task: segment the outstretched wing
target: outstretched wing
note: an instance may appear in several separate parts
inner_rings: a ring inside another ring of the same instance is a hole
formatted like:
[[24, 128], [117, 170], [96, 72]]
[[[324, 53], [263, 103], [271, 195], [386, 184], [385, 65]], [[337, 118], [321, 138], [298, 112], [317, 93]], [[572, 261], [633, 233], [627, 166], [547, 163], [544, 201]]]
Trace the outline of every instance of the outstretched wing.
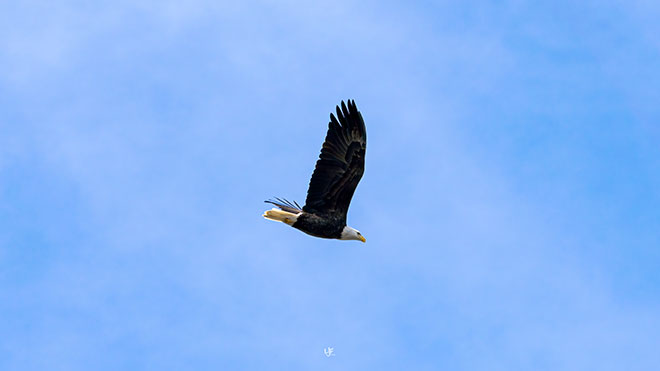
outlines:
[[342, 100], [341, 107], [336, 107], [337, 119], [332, 113], [330, 117], [329, 128], [321, 150], [321, 154], [311, 178], [305, 205], [302, 210], [310, 213], [330, 215], [341, 218], [345, 222], [346, 215], [354, 192], [364, 172], [364, 168], [366, 148], [366, 128], [361, 114], [358, 110], [354, 101], [349, 100], [347, 106]]

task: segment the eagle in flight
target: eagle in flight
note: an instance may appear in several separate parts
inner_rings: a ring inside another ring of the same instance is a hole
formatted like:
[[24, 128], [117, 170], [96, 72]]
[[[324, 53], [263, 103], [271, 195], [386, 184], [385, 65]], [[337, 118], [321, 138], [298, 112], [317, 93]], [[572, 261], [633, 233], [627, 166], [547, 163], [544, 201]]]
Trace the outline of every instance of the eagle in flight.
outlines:
[[331, 112], [328, 131], [318, 160], [310, 181], [305, 206], [300, 208], [299, 203], [280, 198], [264, 201], [278, 207], [264, 212], [263, 217], [272, 220], [282, 222], [313, 236], [322, 238], [367, 241], [359, 231], [346, 225], [347, 212], [355, 190], [364, 172], [366, 148], [366, 128], [361, 114], [352, 100], [347, 103], [341, 102], [341, 108], [336, 106], [336, 117]]

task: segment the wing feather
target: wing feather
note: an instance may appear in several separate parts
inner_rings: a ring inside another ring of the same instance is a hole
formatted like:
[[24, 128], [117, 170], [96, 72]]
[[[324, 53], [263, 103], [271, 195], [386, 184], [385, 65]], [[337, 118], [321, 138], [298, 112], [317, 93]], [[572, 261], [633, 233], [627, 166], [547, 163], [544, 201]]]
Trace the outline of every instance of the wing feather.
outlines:
[[275, 197], [273, 198], [276, 200], [267, 200], [263, 202], [267, 203], [272, 204], [285, 211], [293, 213], [298, 213], [302, 211], [302, 209], [296, 201], [292, 202], [286, 199]]
[[331, 114], [327, 133], [313, 174], [311, 178], [306, 201], [303, 210], [308, 212], [333, 216], [345, 220], [352, 197], [359, 182], [364, 172], [364, 165], [366, 150], [366, 128], [361, 114], [358, 110], [354, 101], [349, 100], [347, 105], [342, 101], [336, 108], [336, 116]]

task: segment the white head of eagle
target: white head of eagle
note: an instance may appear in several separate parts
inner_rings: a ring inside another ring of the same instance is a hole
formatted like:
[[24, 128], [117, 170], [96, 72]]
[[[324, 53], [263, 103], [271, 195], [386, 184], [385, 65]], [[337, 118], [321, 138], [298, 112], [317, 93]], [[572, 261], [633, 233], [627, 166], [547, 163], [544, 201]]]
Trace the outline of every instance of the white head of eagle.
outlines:
[[266, 219], [282, 222], [315, 237], [349, 240], [366, 241], [359, 231], [346, 225], [347, 212], [355, 190], [364, 172], [366, 148], [366, 128], [361, 114], [352, 100], [345, 104], [343, 100], [336, 108], [336, 117], [331, 113], [326, 137], [309, 184], [305, 206], [301, 208], [298, 203], [279, 198], [265, 201], [278, 207], [267, 211], [263, 215]]
[[342, 231], [340, 238], [342, 240], [358, 240], [364, 242], [366, 242], [365, 236], [364, 238], [359, 231], [351, 227], [347, 226], [346, 225]]

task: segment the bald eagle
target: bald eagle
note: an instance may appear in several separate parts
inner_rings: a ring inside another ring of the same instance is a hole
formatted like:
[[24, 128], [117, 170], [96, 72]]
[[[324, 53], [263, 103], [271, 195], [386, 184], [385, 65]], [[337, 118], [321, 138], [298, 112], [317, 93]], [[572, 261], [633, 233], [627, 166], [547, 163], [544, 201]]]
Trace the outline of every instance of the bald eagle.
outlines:
[[366, 241], [359, 231], [346, 225], [347, 212], [354, 192], [364, 172], [366, 145], [366, 128], [361, 114], [353, 101], [349, 100], [347, 106], [342, 100], [341, 107], [336, 106], [336, 117], [331, 112], [328, 131], [309, 184], [305, 206], [301, 208], [298, 203], [279, 198], [265, 201], [278, 207], [267, 211], [262, 216], [268, 219], [282, 222], [313, 236], [322, 238]]

